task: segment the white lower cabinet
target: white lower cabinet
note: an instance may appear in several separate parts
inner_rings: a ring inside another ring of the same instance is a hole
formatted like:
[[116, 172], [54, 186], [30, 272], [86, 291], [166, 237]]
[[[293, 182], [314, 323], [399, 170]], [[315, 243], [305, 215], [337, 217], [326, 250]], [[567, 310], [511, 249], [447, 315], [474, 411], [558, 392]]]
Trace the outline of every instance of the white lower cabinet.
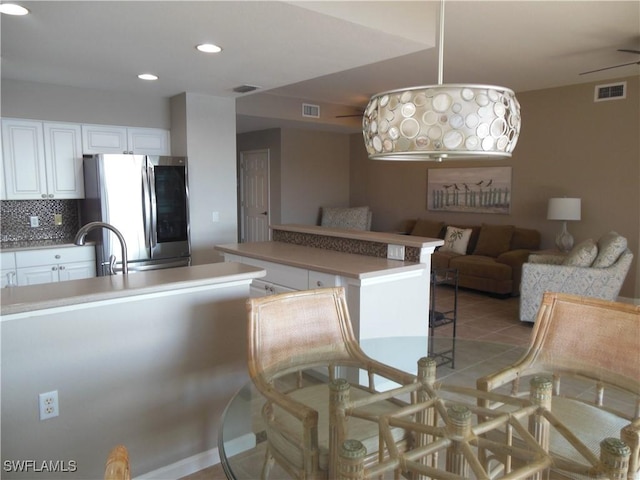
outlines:
[[[232, 253], [223, 252], [225, 261], [242, 263], [265, 269], [266, 276], [253, 280], [251, 288], [251, 296], [256, 297], [292, 291], [339, 286], [344, 287], [351, 321], [355, 336], [359, 339], [394, 336], [428, 336], [428, 313], [430, 281], [429, 269], [431, 264], [420, 264], [418, 268], [383, 268], [374, 274], [370, 272], [362, 275], [333, 274], [311, 269], [295, 267], [275, 261], [265, 261]], [[331, 269], [335, 271], [335, 264]]]
[[339, 276], [291, 266], [245, 257], [225, 253], [225, 260], [247, 264], [261, 268], [266, 271], [266, 275], [260, 279], [253, 280], [251, 287], [251, 296], [256, 297], [316, 288], [339, 286], [344, 283]]
[[17, 282], [19, 286], [40, 284], [79, 279], [90, 278], [96, 276], [95, 257], [95, 249], [91, 246], [77, 247], [52, 248], [33, 250], [28, 250], [15, 252]]
[[17, 286], [17, 277], [15, 259], [15, 252], [2, 252], [0, 255], [0, 270], [1, 280], [0, 285], [2, 289], [9, 286]]

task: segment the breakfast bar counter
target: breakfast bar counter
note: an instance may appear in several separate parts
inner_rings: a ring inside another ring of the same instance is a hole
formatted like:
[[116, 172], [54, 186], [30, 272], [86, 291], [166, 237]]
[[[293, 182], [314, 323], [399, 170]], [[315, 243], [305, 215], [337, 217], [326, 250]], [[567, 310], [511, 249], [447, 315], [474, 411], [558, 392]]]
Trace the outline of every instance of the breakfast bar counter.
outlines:
[[353, 278], [364, 279], [382, 276], [394, 273], [424, 270], [424, 265], [414, 262], [408, 262], [383, 258], [339, 252], [329, 250], [273, 241], [274, 242], [257, 242], [217, 245], [215, 248], [223, 253], [248, 257], [321, 272]]
[[[390, 335], [392, 331], [399, 335], [427, 335], [428, 323], [430, 267], [427, 256], [425, 262], [415, 262], [329, 249], [280, 241], [267, 241], [217, 245], [215, 249], [223, 253], [226, 262], [235, 262], [265, 269], [266, 275], [262, 278], [252, 280], [250, 296], [255, 297], [299, 290], [328, 287], [344, 287], [352, 326], [357, 339], [376, 338]], [[345, 231], [345, 236], [357, 234]]]
[[[178, 478], [199, 469], [203, 459], [212, 463], [216, 457], [219, 422], [224, 407], [238, 388], [248, 380], [246, 361], [246, 304], [251, 282], [266, 274], [263, 268], [231, 262], [141, 272], [39, 285], [2, 288], [1, 357], [2, 459], [31, 459], [39, 465], [45, 461], [77, 459], [77, 470], [46, 478], [78, 480], [103, 477], [106, 454], [114, 445], [123, 444], [132, 452], [132, 471], [140, 478]], [[39, 419], [39, 394], [55, 391], [59, 402], [58, 416], [44, 420]], [[25, 478], [4, 472], [8, 478]]]
[[175, 292], [176, 290], [209, 287], [242, 281], [248, 283], [255, 278], [264, 276], [264, 271], [258, 268], [236, 263], [215, 263], [196, 266], [138, 272], [127, 275], [118, 275], [60, 282], [43, 285], [4, 288], [0, 290], [2, 321], [10, 319], [9, 315], [24, 313], [53, 308], [70, 307], [81, 304], [114, 300], [140, 295], [157, 294], [164, 292]]

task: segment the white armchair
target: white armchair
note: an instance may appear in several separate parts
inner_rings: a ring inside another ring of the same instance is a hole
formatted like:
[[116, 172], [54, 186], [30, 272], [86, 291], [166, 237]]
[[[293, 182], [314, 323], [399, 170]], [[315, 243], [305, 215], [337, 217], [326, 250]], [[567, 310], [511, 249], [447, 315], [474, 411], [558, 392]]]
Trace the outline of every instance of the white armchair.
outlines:
[[627, 239], [614, 232], [609, 232], [601, 237], [596, 244], [591, 240], [579, 243], [567, 256], [555, 255], [531, 255], [523, 266], [520, 293], [520, 306], [519, 310], [520, 320], [526, 322], [534, 322], [545, 291], [574, 294], [608, 300], [616, 300], [628, 272], [634, 255], [627, 247]]

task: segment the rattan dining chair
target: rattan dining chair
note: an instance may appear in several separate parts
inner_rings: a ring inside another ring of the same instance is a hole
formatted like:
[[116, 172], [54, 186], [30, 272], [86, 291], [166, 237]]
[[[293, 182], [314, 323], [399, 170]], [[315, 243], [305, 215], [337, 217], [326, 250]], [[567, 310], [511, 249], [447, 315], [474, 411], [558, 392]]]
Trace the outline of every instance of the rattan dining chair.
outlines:
[[130, 480], [130, 469], [128, 452], [125, 446], [121, 445], [116, 445], [110, 452], [107, 459], [105, 469], [104, 480]]
[[[628, 473], [628, 480], [640, 478], [640, 306], [575, 295], [548, 292], [544, 295], [533, 329], [529, 347], [521, 359], [507, 368], [479, 379], [477, 389], [492, 392], [511, 383], [512, 394], [522, 394], [520, 386], [528, 385], [524, 377], [552, 375], [551, 424], [547, 426], [549, 437], [549, 447], [560, 460], [565, 459], [585, 465], [584, 469], [579, 468], [561, 471], [571, 479], [596, 473], [601, 442], [607, 437], [624, 441], [630, 450]], [[491, 408], [501, 407], [485, 399], [480, 406]], [[579, 438], [570, 438], [573, 431], [581, 431]]]
[[[251, 379], [266, 401], [262, 411], [266, 434], [267, 450], [262, 477], [267, 478], [275, 462], [294, 478], [305, 479], [336, 478], [339, 445], [347, 438], [360, 440], [367, 448], [367, 461], [374, 463], [384, 451], [379, 451], [378, 424], [353, 417], [330, 431], [329, 408], [329, 382], [346, 376], [351, 384], [351, 397], [356, 399], [376, 395], [376, 382], [386, 378], [398, 385], [415, 384], [414, 376], [371, 359], [362, 351], [354, 335], [343, 288], [336, 287], [286, 293], [248, 300], [248, 366]], [[393, 436], [399, 449], [409, 448], [413, 438], [400, 428], [393, 430]], [[397, 408], [398, 404], [389, 399], [375, 404], [374, 409], [381, 413]], [[365, 379], [360, 386], [356, 385], [361, 377]]]

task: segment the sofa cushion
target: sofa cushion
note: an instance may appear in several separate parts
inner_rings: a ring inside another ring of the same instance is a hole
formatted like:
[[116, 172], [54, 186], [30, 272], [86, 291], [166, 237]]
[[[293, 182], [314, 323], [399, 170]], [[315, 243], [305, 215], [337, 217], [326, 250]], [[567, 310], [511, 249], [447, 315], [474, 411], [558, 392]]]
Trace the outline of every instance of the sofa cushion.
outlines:
[[449, 268], [449, 266], [451, 259], [461, 256], [461, 255], [454, 252], [449, 252], [438, 249], [434, 253], [431, 257], [431, 266], [432, 270], [436, 270], [445, 269]]
[[449, 263], [449, 268], [456, 268], [460, 276], [465, 276], [485, 278], [500, 281], [511, 280], [512, 276], [512, 267], [503, 263], [496, 262], [494, 258], [485, 256], [459, 256], [451, 259]]
[[587, 239], [574, 246], [567, 256], [564, 259], [562, 264], [566, 266], [585, 267], [591, 266], [598, 253], [598, 248], [593, 239]]
[[603, 235], [597, 242], [598, 250], [598, 254], [591, 266], [595, 268], [606, 268], [612, 266], [627, 248], [627, 239], [614, 231], [612, 231]]
[[516, 227], [513, 233], [510, 250], [517, 250], [521, 249], [530, 250], [538, 250], [540, 247], [541, 237], [540, 232], [534, 229], [531, 229]]
[[471, 229], [471, 234], [467, 248], [466, 254], [472, 254], [475, 249], [479, 235], [480, 230], [480, 226], [478, 225], [451, 224], [448, 226], [452, 226], [461, 229]]
[[360, 230], [368, 230], [369, 222], [369, 206], [364, 206], [362, 207], [322, 207], [322, 215], [321, 226], [337, 228]]
[[515, 227], [512, 225], [494, 225], [482, 224], [476, 246], [473, 252], [474, 255], [480, 255], [492, 257], [496, 257], [501, 254], [509, 250]]
[[410, 234], [414, 236], [418, 236], [434, 238], [442, 238], [442, 232], [445, 225], [443, 221], [435, 221], [424, 219], [418, 219], [412, 230]]
[[451, 226], [447, 226], [444, 242], [444, 246], [440, 247], [440, 251], [449, 252], [453, 252], [462, 255], [466, 254], [469, 241], [472, 231], [472, 229], [463, 229]]

